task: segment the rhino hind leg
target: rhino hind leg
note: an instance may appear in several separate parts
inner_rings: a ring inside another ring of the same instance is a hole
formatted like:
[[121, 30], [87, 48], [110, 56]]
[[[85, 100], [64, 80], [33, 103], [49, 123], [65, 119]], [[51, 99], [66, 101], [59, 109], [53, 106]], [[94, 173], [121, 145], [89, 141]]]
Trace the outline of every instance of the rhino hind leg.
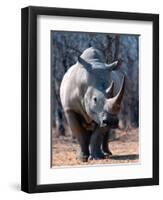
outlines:
[[69, 111], [65, 113], [67, 120], [68, 123], [73, 134], [77, 139], [79, 143], [81, 151], [78, 157], [82, 162], [87, 162], [88, 160], [89, 154], [89, 150], [90, 136], [91, 134], [82, 127], [80, 121], [80, 117], [76, 113], [72, 111]]
[[102, 144], [102, 146], [101, 147], [103, 152], [105, 156], [105, 158], [110, 157], [108, 156], [112, 155], [112, 153], [109, 148], [109, 140], [108, 142], [109, 138], [109, 133], [107, 132], [105, 133], [104, 134]]
[[102, 142], [103, 140], [103, 135], [100, 131], [100, 129], [98, 129], [93, 133], [92, 134], [90, 142], [90, 155], [89, 159], [91, 160], [95, 159], [96, 160], [103, 159], [105, 158], [104, 154], [101, 149]]

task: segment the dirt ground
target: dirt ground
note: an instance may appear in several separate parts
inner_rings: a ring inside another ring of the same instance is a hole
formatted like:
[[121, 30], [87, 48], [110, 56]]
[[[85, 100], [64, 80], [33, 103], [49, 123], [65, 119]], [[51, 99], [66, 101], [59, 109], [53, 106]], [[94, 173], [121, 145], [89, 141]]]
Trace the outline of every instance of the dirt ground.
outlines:
[[139, 139], [138, 135], [139, 131], [138, 129], [134, 129], [126, 131], [122, 131], [116, 130], [114, 134], [112, 134], [112, 138], [109, 144], [110, 149], [113, 155], [107, 159], [97, 160], [88, 160], [90, 161], [84, 163], [76, 159], [77, 155], [79, 151], [79, 146], [76, 140], [77, 139], [72, 139], [71, 133], [68, 131], [66, 132], [66, 136], [57, 136], [55, 129], [53, 129], [52, 134], [52, 167], [63, 166], [85, 165], [102, 164], [108, 164], [129, 163], [135, 163], [139, 161]]

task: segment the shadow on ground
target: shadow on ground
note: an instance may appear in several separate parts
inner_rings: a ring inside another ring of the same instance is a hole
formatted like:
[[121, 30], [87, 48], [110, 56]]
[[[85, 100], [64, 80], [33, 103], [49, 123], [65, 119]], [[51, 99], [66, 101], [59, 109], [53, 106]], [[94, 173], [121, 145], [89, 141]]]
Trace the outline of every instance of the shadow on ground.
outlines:
[[129, 155], [113, 155], [109, 157], [110, 159], [119, 160], [135, 160], [139, 159], [139, 155], [137, 154], [131, 154]]

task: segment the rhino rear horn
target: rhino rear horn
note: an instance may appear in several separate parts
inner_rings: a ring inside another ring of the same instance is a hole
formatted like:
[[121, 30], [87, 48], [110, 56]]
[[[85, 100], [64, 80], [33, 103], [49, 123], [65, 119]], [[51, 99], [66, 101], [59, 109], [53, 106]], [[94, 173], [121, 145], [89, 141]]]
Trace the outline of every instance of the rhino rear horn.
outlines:
[[114, 61], [114, 62], [109, 64], [105, 64], [106, 69], [108, 69], [110, 71], [116, 70], [118, 66], [119, 61], [118, 63], [118, 61]]
[[107, 98], [112, 98], [113, 97], [114, 85], [114, 81], [112, 81], [110, 85], [106, 90], [105, 93], [106, 91]]
[[118, 113], [120, 109], [120, 105], [122, 101], [123, 95], [124, 97], [125, 85], [125, 76], [123, 76], [123, 78], [120, 89], [116, 96], [107, 100], [108, 102], [109, 111], [112, 113], [116, 114]]

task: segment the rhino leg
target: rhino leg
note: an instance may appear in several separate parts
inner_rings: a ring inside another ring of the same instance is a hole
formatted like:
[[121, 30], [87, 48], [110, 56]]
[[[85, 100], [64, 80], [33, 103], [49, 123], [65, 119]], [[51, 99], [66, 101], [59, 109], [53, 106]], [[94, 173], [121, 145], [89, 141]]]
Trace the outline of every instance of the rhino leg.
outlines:
[[90, 142], [90, 158], [88, 159], [96, 159], [94, 160], [104, 159], [105, 157], [101, 149], [103, 138], [103, 133], [101, 133], [100, 128], [97, 128], [95, 132], [93, 133], [92, 134]]
[[76, 113], [72, 111], [69, 111], [65, 113], [68, 123], [73, 134], [77, 139], [79, 143], [81, 150], [79, 157], [80, 160], [84, 162], [87, 162], [89, 155], [89, 148], [90, 138], [91, 134], [82, 127], [80, 121], [80, 117]]
[[102, 144], [102, 146], [101, 147], [104, 154], [106, 158], [110, 156], [111, 154], [112, 156], [112, 154], [109, 148], [109, 141], [108, 143], [109, 137], [109, 133], [107, 132], [105, 133], [104, 134]]

